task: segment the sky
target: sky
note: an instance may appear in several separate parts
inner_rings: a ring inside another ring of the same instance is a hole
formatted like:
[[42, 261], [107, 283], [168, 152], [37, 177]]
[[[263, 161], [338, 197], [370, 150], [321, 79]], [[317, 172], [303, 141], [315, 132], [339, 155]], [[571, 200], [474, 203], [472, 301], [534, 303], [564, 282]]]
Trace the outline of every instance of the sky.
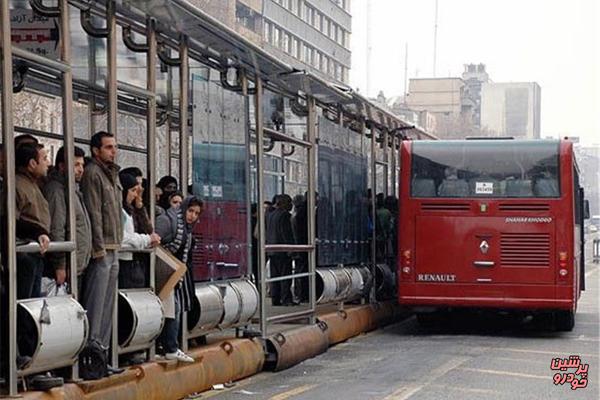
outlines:
[[[600, 26], [600, 0], [438, 0], [438, 19], [436, 77], [460, 76], [467, 63], [484, 63], [491, 80], [495, 82], [537, 82], [541, 87], [541, 136], [579, 136], [583, 144], [600, 143]], [[369, 96], [374, 97], [381, 89], [387, 97], [400, 95], [404, 93], [405, 50], [408, 43], [408, 78], [433, 76], [435, 0], [352, 0], [352, 32], [351, 37], [352, 65], [350, 73], [350, 85], [365, 94], [369, 75]], [[367, 58], [367, 38], [368, 14], [371, 21], [370, 35], [371, 51]]]

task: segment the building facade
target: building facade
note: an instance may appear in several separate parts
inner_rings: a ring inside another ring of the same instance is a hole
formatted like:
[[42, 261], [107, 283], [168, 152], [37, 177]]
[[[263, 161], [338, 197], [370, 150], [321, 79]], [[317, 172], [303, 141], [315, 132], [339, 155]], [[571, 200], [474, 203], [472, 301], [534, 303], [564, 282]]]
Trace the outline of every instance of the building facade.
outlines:
[[540, 138], [541, 87], [535, 82], [509, 83], [487, 83], [482, 84], [481, 95], [481, 126], [488, 129], [498, 136], [511, 136], [517, 138]]
[[465, 64], [462, 78], [465, 83], [465, 87], [464, 100], [469, 102], [472, 115], [472, 122], [475, 128], [481, 128], [481, 89], [483, 84], [489, 82], [489, 76], [486, 70], [485, 64]]
[[347, 85], [349, 81], [349, 70], [351, 66], [350, 36], [351, 28], [350, 0], [222, 0], [218, 1], [204, 0], [190, 0], [191, 3], [290, 65], [301, 70], [306, 70], [328, 81]]

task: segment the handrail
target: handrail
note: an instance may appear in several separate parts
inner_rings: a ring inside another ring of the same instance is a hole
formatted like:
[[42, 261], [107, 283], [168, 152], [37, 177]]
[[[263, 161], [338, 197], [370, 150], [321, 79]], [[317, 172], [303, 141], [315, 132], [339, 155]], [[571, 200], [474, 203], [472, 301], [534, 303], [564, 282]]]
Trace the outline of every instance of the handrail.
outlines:
[[147, 253], [149, 254], [154, 252], [156, 250], [153, 248], [143, 248], [141, 249], [128, 245], [127, 246], [123, 246], [122, 245], [118, 252], [138, 253]]
[[297, 312], [290, 313], [273, 316], [267, 318], [267, 322], [280, 322], [293, 320], [298, 319], [305, 317], [309, 317], [317, 310], [313, 308]]
[[283, 142], [295, 144], [301, 146], [305, 148], [310, 148], [311, 144], [307, 141], [290, 136], [278, 131], [265, 127], [263, 129], [264, 134], [275, 140], [281, 141]]
[[12, 55], [17, 58], [23, 59], [31, 62], [37, 65], [41, 65], [48, 68], [62, 72], [68, 72], [72, 68], [68, 65], [60, 61], [50, 59], [27, 50], [20, 48], [16, 46], [12, 46]]
[[313, 251], [315, 247], [311, 245], [302, 245], [280, 244], [269, 244], [265, 246], [265, 251], [270, 252], [304, 252]]
[[308, 277], [314, 275], [314, 273], [310, 272], [305, 272], [307, 273], [302, 273], [289, 275], [281, 276], [279, 277], [266, 279], [266, 283], [270, 283], [282, 281], [298, 278]]
[[[76, 248], [75, 242], [69, 241], [58, 242], [50, 242], [46, 253], [64, 252], [70, 252], [75, 250]], [[17, 253], [41, 253], [40, 243], [31, 241], [33, 242], [16, 246]]]

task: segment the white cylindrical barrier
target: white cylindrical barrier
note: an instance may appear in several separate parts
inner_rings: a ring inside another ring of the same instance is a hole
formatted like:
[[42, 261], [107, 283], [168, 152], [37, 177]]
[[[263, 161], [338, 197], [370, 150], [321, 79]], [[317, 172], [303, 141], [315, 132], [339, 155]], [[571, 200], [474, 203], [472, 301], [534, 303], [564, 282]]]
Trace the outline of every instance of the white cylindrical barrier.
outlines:
[[192, 309], [188, 314], [188, 325], [190, 333], [197, 334], [215, 329], [222, 319], [224, 314], [224, 303], [221, 291], [216, 285], [203, 283], [196, 283], [195, 288], [195, 298], [193, 301]]
[[244, 324], [249, 322], [254, 316], [258, 310], [259, 304], [259, 294], [257, 289], [253, 283], [248, 280], [240, 280], [236, 281], [232, 281], [231, 285], [238, 294], [241, 305], [241, 311], [237, 324]]
[[347, 294], [344, 300], [349, 301], [355, 300], [362, 297], [365, 284], [364, 279], [363, 281], [363, 276], [358, 268], [353, 267], [344, 268], [350, 277], [350, 286]]
[[218, 324], [219, 328], [224, 329], [231, 327], [236, 324], [239, 320], [242, 311], [241, 302], [238, 292], [234, 289], [230, 283], [224, 283], [217, 285], [221, 291], [223, 299], [224, 306], [224, 310], [223, 317], [219, 325]]
[[361, 266], [357, 268], [361, 274], [363, 279], [363, 283], [362, 296], [366, 297], [367, 296], [368, 296], [373, 285], [373, 275], [370, 270], [368, 266], [362, 265]]
[[316, 289], [317, 303], [322, 304], [328, 303], [334, 301], [336, 296], [337, 283], [336, 278], [332, 271], [326, 268], [320, 268], [316, 270]]
[[119, 346], [123, 348], [128, 347], [134, 348], [145, 345], [149, 345], [157, 338], [161, 331], [165, 321], [163, 305], [161, 301], [151, 289], [123, 289], [119, 291], [118, 312], [118, 336]]
[[347, 297], [351, 287], [351, 278], [349, 272], [344, 268], [335, 268], [331, 270], [336, 280], [336, 292], [335, 301], [344, 301]]
[[31, 361], [25, 369], [40, 371], [69, 365], [76, 360], [77, 356], [86, 343], [88, 335], [88, 321], [85, 311], [81, 305], [70, 296], [59, 296], [44, 298], [22, 300], [18, 302], [18, 339], [20, 356], [31, 356]]

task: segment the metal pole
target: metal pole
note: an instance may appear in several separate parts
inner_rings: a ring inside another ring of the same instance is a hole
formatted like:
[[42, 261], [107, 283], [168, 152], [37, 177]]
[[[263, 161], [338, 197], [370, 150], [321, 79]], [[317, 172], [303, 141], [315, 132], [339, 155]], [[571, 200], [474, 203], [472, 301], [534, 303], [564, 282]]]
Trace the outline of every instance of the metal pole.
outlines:
[[[180, 77], [179, 120], [180, 149], [179, 164], [181, 193], [186, 197], [188, 193], [188, 180], [189, 144], [188, 119], [189, 93], [189, 71], [188, 42], [187, 37], [182, 35], [180, 43], [179, 54], [181, 62], [179, 68]], [[182, 341], [181, 345], [183, 351], [188, 351], [188, 345], [187, 312], [182, 312], [182, 331], [181, 335]]]
[[263, 120], [262, 97], [263, 86], [261, 78], [257, 76], [255, 79], [255, 87], [256, 91], [255, 98], [255, 123], [256, 145], [256, 174], [257, 204], [258, 248], [257, 256], [258, 268], [260, 270], [259, 279], [260, 303], [259, 302], [260, 322], [260, 330], [263, 337], [267, 336], [267, 318], [266, 295], [267, 288], [266, 277], [265, 231], [264, 191], [264, 155], [263, 142], [264, 138], [263, 125]]
[[[243, 118], [244, 122], [244, 143], [246, 150], [246, 156], [245, 173], [247, 188], [246, 192], [247, 226], [247, 249], [246, 253], [247, 259], [247, 276], [251, 277], [256, 269], [257, 266], [251, 264], [253, 250], [251, 245], [253, 232], [251, 222], [251, 206], [252, 200], [250, 187], [251, 185], [251, 178], [250, 161], [251, 155], [250, 142], [251, 144], [250, 135], [249, 104], [248, 91], [248, 79], [244, 70], [239, 70], [242, 89], [242, 93], [244, 104], [244, 114]], [[257, 204], [257, 212], [260, 205], [261, 204]]]
[[4, 343], [8, 344], [7, 353], [8, 361], [3, 354], [2, 361], [8, 367], [7, 382], [9, 397], [18, 395], [17, 384], [17, 377], [16, 356], [17, 352], [16, 301], [16, 236], [15, 232], [16, 218], [16, 198], [8, 188], [14, 188], [15, 176], [14, 138], [13, 126], [12, 63], [11, 27], [9, 10], [7, 1], [1, 1], [0, 6], [0, 30], [2, 49], [2, 57], [0, 61], [2, 76], [2, 116], [2, 129], [4, 152], [4, 179], [3, 201], [5, 208], [3, 240], [6, 244], [1, 250], [6, 253], [2, 259], [8, 272], [4, 274], [7, 291], [6, 296], [2, 300], [7, 299], [7, 306], [1, 303], [2, 311], [8, 311], [7, 330], [3, 322], [1, 327], [5, 330]]
[[387, 130], [383, 130], [382, 141], [383, 158], [385, 165], [383, 176], [384, 183], [383, 190], [384, 196], [387, 196], [389, 193], [389, 165], [388, 142], [388, 134]]
[[180, 46], [179, 54], [181, 62], [179, 69], [180, 75], [180, 99], [179, 104], [180, 112], [179, 116], [180, 152], [180, 158], [179, 162], [181, 191], [185, 197], [187, 195], [188, 179], [189, 145], [188, 120], [189, 74], [188, 42], [186, 37], [182, 35]]
[[[317, 162], [316, 133], [316, 100], [312, 97], [308, 97], [307, 102], [308, 113], [307, 120], [307, 138], [311, 145], [307, 150], [307, 159], [308, 175], [307, 190], [308, 194], [307, 199], [307, 218], [308, 244], [314, 248], [309, 251], [308, 255], [309, 289], [309, 299], [310, 309], [314, 310], [316, 307], [316, 269], [317, 265], [316, 252], [316, 200], [317, 180], [316, 176]], [[316, 323], [315, 313], [310, 314], [310, 324]]]
[[397, 137], [394, 135], [392, 135], [391, 146], [391, 166], [392, 188], [392, 195], [396, 198], [398, 197], [397, 172], [396, 167], [397, 169], [397, 149], [396, 151]]
[[108, 32], [107, 45], [107, 79], [106, 84], [108, 107], [107, 130], [110, 133], [117, 136], [117, 128], [118, 108], [117, 95], [118, 97], [117, 86], [117, 41], [119, 38], [117, 37], [115, 3], [114, 0], [110, 0], [107, 5], [107, 16], [106, 20]]
[[[147, 101], [147, 176], [148, 182], [147, 189], [149, 192], [149, 200], [148, 209], [152, 227], [155, 227], [155, 185], [157, 181], [156, 160], [156, 143], [157, 139], [156, 130], [156, 114], [157, 108], [155, 96], [151, 96]], [[155, 26], [154, 20], [150, 19], [147, 22], [147, 33], [146, 33], [148, 49], [147, 54], [147, 90], [152, 93], [156, 93], [156, 66], [157, 48]], [[156, 292], [155, 273], [156, 257], [153, 251], [149, 257], [149, 283], [152, 290]], [[148, 352], [148, 360], [153, 361], [155, 353], [155, 347], [151, 346]]]
[[[76, 233], [75, 196], [76, 184], [74, 174], [74, 159], [75, 151], [73, 125], [73, 101], [72, 70], [70, 69], [62, 73], [62, 118], [65, 155], [66, 162], [68, 226], [68, 232], [67, 241], [76, 242]], [[61, 59], [64, 64], [71, 65], [71, 53], [69, 7], [68, 0], [60, 0], [60, 27], [61, 49]], [[78, 275], [77, 254], [76, 249], [69, 252], [70, 281], [71, 293], [74, 298], [78, 300]], [[78, 379], [78, 362], [76, 358], [71, 371], [73, 381]]]
[[[371, 213], [372, 227], [373, 225], [371, 240], [371, 258], [372, 268], [371, 272], [373, 277], [375, 276], [377, 260], [376, 255], [377, 246], [376, 241], [376, 211], [375, 207], [376, 195], [376, 179], [377, 175], [376, 166], [376, 132], [374, 127], [370, 127], [371, 135], [371, 146], [370, 150], [371, 158]], [[370, 295], [370, 302], [376, 302], [375, 293], [375, 285], [373, 285]]]
[[[107, 39], [107, 78], [106, 83], [108, 112], [107, 117], [107, 131], [115, 136], [118, 143], [117, 120], [118, 116], [117, 87], [117, 40], [120, 40], [117, 36], [116, 21], [116, 6], [114, 1], [110, 0], [107, 4], [106, 17], [108, 34]], [[119, 293], [118, 288], [115, 291], [112, 315], [113, 316], [112, 327], [111, 365], [118, 369], [119, 354], [118, 337], [118, 299]]]

